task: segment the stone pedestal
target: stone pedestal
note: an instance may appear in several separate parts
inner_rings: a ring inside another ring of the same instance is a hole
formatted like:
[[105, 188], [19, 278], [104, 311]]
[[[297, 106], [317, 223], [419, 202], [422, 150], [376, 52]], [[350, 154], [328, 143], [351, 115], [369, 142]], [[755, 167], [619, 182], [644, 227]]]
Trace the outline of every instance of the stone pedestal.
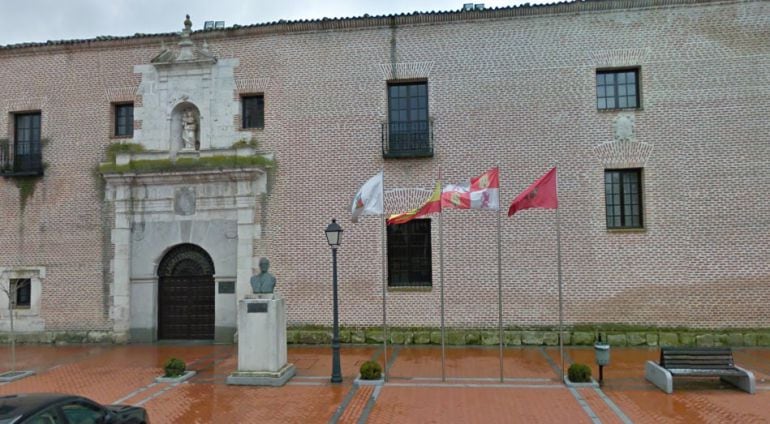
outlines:
[[251, 295], [238, 302], [238, 370], [227, 377], [227, 384], [238, 385], [281, 386], [295, 374], [295, 365], [287, 363], [287, 347], [285, 301], [272, 295]]

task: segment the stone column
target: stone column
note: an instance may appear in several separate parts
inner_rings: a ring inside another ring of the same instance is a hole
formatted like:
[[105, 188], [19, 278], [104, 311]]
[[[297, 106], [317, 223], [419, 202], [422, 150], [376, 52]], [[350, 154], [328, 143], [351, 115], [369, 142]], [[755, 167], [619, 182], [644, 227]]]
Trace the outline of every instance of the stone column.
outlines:
[[131, 255], [131, 234], [129, 210], [131, 199], [131, 187], [127, 185], [115, 189], [115, 225], [112, 230], [111, 239], [114, 249], [113, 265], [112, 304], [110, 310], [110, 318], [113, 322], [114, 340], [118, 342], [128, 341], [128, 337], [130, 325], [130, 277]]

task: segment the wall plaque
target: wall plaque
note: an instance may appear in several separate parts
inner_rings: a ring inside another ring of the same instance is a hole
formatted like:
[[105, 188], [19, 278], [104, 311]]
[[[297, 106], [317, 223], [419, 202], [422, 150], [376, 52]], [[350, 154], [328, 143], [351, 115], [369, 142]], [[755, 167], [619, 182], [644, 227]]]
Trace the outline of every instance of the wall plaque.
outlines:
[[219, 281], [218, 292], [220, 294], [234, 294], [235, 292], [235, 282], [233, 281], [221, 281], [220, 283]]
[[248, 303], [247, 306], [247, 313], [267, 313], [268, 309], [268, 304], [266, 303]]

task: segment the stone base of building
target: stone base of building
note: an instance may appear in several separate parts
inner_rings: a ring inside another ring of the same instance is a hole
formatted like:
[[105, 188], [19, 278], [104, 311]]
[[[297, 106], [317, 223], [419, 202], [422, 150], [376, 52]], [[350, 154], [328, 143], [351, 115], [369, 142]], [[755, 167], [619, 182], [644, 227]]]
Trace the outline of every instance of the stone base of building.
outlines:
[[[608, 325], [601, 328], [564, 329], [564, 344], [575, 346], [593, 346], [600, 333], [603, 341], [614, 347], [696, 346], [701, 347], [770, 347], [770, 328], [742, 329], [661, 329], [651, 328], [613, 329]], [[22, 344], [76, 344], [91, 343], [122, 344], [130, 342], [128, 334], [94, 330], [90, 331], [52, 331], [15, 333], [16, 342]], [[504, 346], [559, 346], [559, 332], [549, 327], [540, 329], [504, 329]], [[407, 345], [441, 345], [441, 331], [436, 328], [403, 328], [393, 327], [388, 329], [388, 344]], [[446, 345], [464, 345], [499, 346], [499, 331], [492, 329], [445, 329]], [[287, 343], [294, 345], [331, 345], [331, 328], [317, 328], [290, 327], [287, 331]], [[383, 328], [365, 328], [341, 327], [339, 340], [344, 344], [383, 344]], [[0, 344], [10, 344], [10, 332], [0, 332]], [[213, 343], [232, 343], [232, 338], [216, 339]]]

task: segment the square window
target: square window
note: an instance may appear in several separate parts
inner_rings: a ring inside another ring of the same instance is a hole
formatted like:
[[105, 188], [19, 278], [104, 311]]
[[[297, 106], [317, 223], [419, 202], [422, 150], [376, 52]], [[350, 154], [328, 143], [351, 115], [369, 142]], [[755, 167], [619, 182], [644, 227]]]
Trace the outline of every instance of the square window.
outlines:
[[597, 106], [598, 110], [615, 109], [639, 108], [638, 98], [639, 96], [639, 87], [637, 83], [639, 69], [632, 70], [619, 70], [597, 71], [596, 76], [596, 90]]
[[264, 128], [264, 95], [251, 95], [242, 97], [242, 128], [247, 129], [260, 129]]
[[114, 133], [114, 137], [133, 137], [133, 110], [134, 108], [133, 103], [128, 103], [124, 104], [114, 104], [114, 124], [115, 122]]
[[416, 219], [403, 224], [387, 226], [388, 283], [388, 287], [432, 287], [431, 227], [431, 219]]
[[605, 170], [605, 195], [607, 228], [611, 229], [622, 228], [642, 228], [643, 219], [642, 214], [642, 204], [641, 169], [625, 169], [623, 170]]

